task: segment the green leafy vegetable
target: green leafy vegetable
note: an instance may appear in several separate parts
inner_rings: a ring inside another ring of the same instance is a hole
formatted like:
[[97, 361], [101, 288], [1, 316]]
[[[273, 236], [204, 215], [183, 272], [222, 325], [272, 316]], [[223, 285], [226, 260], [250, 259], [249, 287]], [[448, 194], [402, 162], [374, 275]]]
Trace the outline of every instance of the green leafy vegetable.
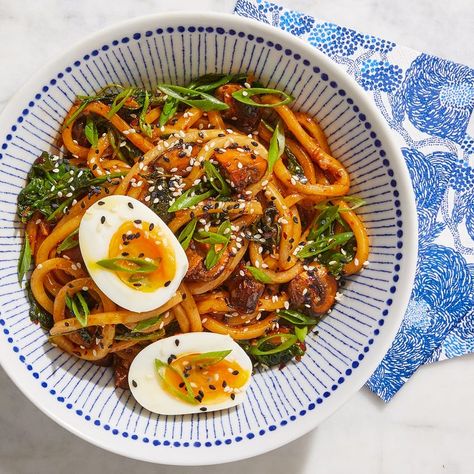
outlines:
[[178, 240], [185, 251], [187, 249], [193, 237], [194, 232], [197, 224], [197, 218], [193, 218], [183, 229], [179, 235]]
[[84, 133], [87, 139], [91, 145], [92, 147], [96, 148], [98, 143], [98, 132], [96, 124], [92, 119], [91, 117], [88, 117], [86, 123], [84, 130]]
[[229, 196], [231, 193], [231, 189], [230, 187], [214, 164], [207, 160], [204, 160], [204, 169], [211, 185], [218, 193], [219, 195], [224, 196]]
[[52, 315], [43, 309], [36, 301], [32, 293], [30, 284], [27, 281], [26, 286], [27, 297], [29, 304], [29, 317], [32, 322], [41, 326], [44, 330], [48, 331], [54, 326], [54, 321]]
[[152, 137], [152, 128], [150, 124], [146, 121], [146, 116], [147, 112], [150, 102], [150, 97], [148, 91], [145, 91], [145, 96], [144, 101], [141, 112], [139, 118], [139, 126], [143, 133], [149, 137]]
[[169, 182], [167, 178], [157, 172], [153, 172], [151, 175], [147, 176], [147, 180], [152, 181], [154, 190], [150, 192], [150, 200], [147, 204], [166, 224], [174, 217], [169, 211], [170, 202], [173, 198], [171, 190], [169, 188]]
[[[148, 259], [139, 258], [133, 257], [125, 257], [122, 256], [114, 258], [104, 259], [95, 262], [99, 265], [109, 270], [125, 272], [134, 274], [137, 273], [150, 273], [156, 270], [159, 266], [160, 261], [156, 259], [152, 261]], [[121, 263], [124, 262], [128, 264], [132, 264], [132, 266]]]
[[[166, 389], [179, 398], [189, 403], [194, 404], [198, 404], [198, 400], [195, 399], [194, 393], [190, 384], [184, 376], [177, 370], [173, 367], [169, 365], [158, 359], [155, 359], [155, 367], [157, 371], [158, 375]], [[186, 390], [186, 393], [184, 393], [175, 387], [166, 380], [164, 373], [166, 370], [170, 370], [180, 377], [184, 386]]]
[[161, 84], [157, 87], [164, 93], [171, 97], [192, 107], [196, 107], [204, 111], [219, 110], [224, 110], [229, 108], [229, 106], [215, 97], [202, 91], [179, 86], [167, 84]]
[[297, 176], [302, 180], [307, 179], [304, 173], [304, 171], [302, 167], [298, 161], [296, 157], [291, 151], [289, 147], [285, 147], [285, 153], [287, 157], [287, 167], [290, 172], [293, 176]]
[[158, 323], [162, 318], [161, 314], [156, 316], [139, 322], [138, 322], [131, 332], [133, 333], [142, 332]]
[[30, 244], [29, 239], [27, 232], [25, 232], [22, 247], [20, 253], [17, 270], [18, 270], [18, 280], [21, 285], [25, 275], [30, 268], [32, 261], [32, 256]]
[[77, 237], [79, 231], [78, 227], [76, 230], [72, 232], [58, 245], [57, 250], [60, 253], [66, 250], [72, 249], [73, 248], [79, 245], [79, 243]]
[[116, 334], [115, 337], [116, 340], [129, 341], [127, 340], [142, 341], [155, 341], [161, 339], [166, 335], [164, 329], [160, 330], [151, 332], [151, 333], [134, 332], [132, 331], [120, 334]]
[[285, 309], [279, 310], [278, 316], [297, 326], [312, 326], [316, 325], [319, 321], [318, 319], [312, 318], [305, 315], [305, 314], [295, 310]]
[[[271, 108], [291, 103], [294, 99], [292, 96], [282, 91], [276, 89], [266, 88], [245, 88], [232, 93], [233, 98], [239, 101], [248, 105], [259, 107], [269, 107]], [[257, 95], [262, 95], [264, 94], [280, 95], [284, 97], [283, 101], [273, 104], [264, 104], [256, 102], [250, 97]]]
[[201, 194], [195, 194], [199, 188], [197, 186], [193, 186], [176, 199], [174, 203], [168, 208], [168, 212], [175, 212], [179, 210], [186, 209], [193, 206], [206, 199], [214, 195], [216, 191], [210, 190], [205, 192]]
[[118, 173], [96, 178], [88, 168], [80, 168], [70, 164], [69, 160], [56, 157], [45, 152], [36, 160], [28, 174], [28, 183], [18, 196], [18, 214], [22, 222], [26, 223], [37, 210], [49, 221], [53, 221], [62, 214], [74, 199], [78, 199], [90, 191], [97, 191], [99, 186], [106, 182], [123, 175], [125, 173]]
[[90, 312], [88, 305], [84, 297], [81, 292], [77, 292], [72, 298], [67, 293], [65, 299], [66, 305], [71, 313], [74, 315], [81, 325], [82, 327], [86, 327], [87, 325], [88, 316]]
[[283, 127], [280, 121], [279, 121], [276, 126], [270, 141], [268, 153], [268, 163], [269, 171], [271, 172], [276, 162], [280, 159], [282, 155], [285, 150], [285, 137]]
[[222, 248], [218, 251], [216, 251], [215, 245], [211, 245], [210, 249], [206, 255], [205, 262], [205, 267], [209, 270], [215, 266], [221, 258], [225, 251], [227, 247], [231, 237], [231, 225], [230, 221], [224, 221], [218, 228], [217, 233], [221, 235], [226, 237], [226, 242], [222, 244]]
[[269, 284], [273, 283], [273, 281], [266, 273], [266, 272], [260, 269], [253, 266], [247, 265], [245, 268], [250, 272], [255, 279], [256, 280], [262, 283]]

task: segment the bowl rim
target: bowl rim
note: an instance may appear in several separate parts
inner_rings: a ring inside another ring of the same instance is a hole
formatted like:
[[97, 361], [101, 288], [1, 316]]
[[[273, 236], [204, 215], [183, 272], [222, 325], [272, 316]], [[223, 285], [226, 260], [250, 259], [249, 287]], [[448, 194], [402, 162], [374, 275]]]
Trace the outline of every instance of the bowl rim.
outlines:
[[[31, 381], [18, 377], [10, 353], [6, 351], [0, 352], [0, 362], [7, 374], [25, 396], [46, 415], [64, 428], [88, 442], [104, 449], [129, 458], [162, 464], [190, 466], [220, 464], [250, 458], [273, 450], [299, 438], [312, 430], [341, 406], [362, 387], [381, 361], [392, 343], [402, 321], [409, 299], [414, 281], [418, 248], [418, 228], [415, 198], [408, 169], [392, 132], [373, 102], [369, 99], [357, 82], [344, 71], [340, 66], [316, 48], [287, 32], [256, 20], [227, 13], [188, 11], [176, 11], [135, 17], [131, 19], [115, 23], [90, 34], [48, 61], [30, 77], [10, 99], [0, 115], [0, 132], [6, 122], [38, 85], [43, 78], [50, 75], [47, 71], [55, 70], [70, 57], [94, 48], [101, 40], [134, 26], [143, 30], [143, 25], [154, 22], [165, 25], [180, 22], [223, 22], [232, 27], [244, 27], [278, 36], [282, 44], [302, 50], [310, 57], [314, 58], [327, 71], [336, 76], [342, 76], [351, 88], [351, 92], [357, 99], [364, 109], [377, 119], [377, 126], [383, 134], [384, 147], [398, 166], [398, 186], [403, 189], [405, 210], [403, 218], [405, 236], [409, 236], [404, 249], [405, 263], [404, 279], [399, 284], [397, 302], [398, 312], [393, 314], [384, 327], [384, 335], [373, 350], [377, 355], [359, 366], [357, 374], [352, 383], [352, 389], [342, 396], [337, 397], [337, 403], [328, 403], [322, 415], [314, 416], [314, 421], [294, 424], [292, 430], [286, 430], [284, 435], [272, 440], [271, 446], [267, 443], [253, 443], [251, 448], [244, 449], [235, 447], [219, 446], [219, 451], [224, 454], [211, 459], [209, 455], [199, 458], [192, 456], [169, 456], [165, 459], [160, 459], [160, 455], [146, 455], [144, 450], [129, 450], [125, 453], [117, 437], [115, 443], [104, 441], [106, 437], [94, 437], [92, 431], [82, 430], [80, 422], [75, 424], [62, 417], [63, 411], [56, 411], [50, 406], [41, 404], [31, 387]], [[197, 452], [193, 447], [186, 448], [190, 454]], [[210, 447], [208, 453], [215, 451]], [[150, 446], [152, 453], [154, 447]]]

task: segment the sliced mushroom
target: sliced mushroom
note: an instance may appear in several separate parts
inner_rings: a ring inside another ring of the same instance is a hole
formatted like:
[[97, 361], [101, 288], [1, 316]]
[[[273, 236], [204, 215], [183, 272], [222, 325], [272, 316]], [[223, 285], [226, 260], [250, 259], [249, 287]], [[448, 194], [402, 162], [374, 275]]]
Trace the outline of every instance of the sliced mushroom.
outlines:
[[169, 149], [155, 161], [154, 166], [163, 168], [165, 172], [174, 175], [187, 176], [191, 170], [189, 167], [191, 158], [196, 157], [201, 149], [201, 145], [194, 143], [184, 143], [181, 145], [177, 145]]
[[316, 316], [324, 314], [333, 306], [338, 286], [337, 282], [334, 278], [323, 265], [315, 265], [312, 269], [301, 273], [288, 284], [288, 291], [290, 302], [294, 307], [304, 312], [309, 312]]
[[250, 185], [258, 182], [264, 176], [267, 166], [267, 161], [260, 156], [247, 149], [238, 147], [240, 148], [227, 148], [215, 153], [213, 157], [219, 164], [220, 170], [224, 177], [229, 180], [233, 188], [240, 192]]
[[255, 312], [257, 308], [258, 302], [264, 291], [265, 287], [263, 283], [256, 281], [241, 262], [234, 272], [232, 276], [228, 279], [227, 286], [229, 293], [229, 304], [238, 311], [247, 314]]
[[229, 108], [221, 112], [222, 117], [236, 127], [247, 134], [255, 130], [261, 118], [261, 112], [259, 108], [236, 101], [231, 94], [244, 88], [242, 85], [233, 83], [229, 83], [220, 87], [216, 91], [216, 97], [220, 100], [227, 104]]

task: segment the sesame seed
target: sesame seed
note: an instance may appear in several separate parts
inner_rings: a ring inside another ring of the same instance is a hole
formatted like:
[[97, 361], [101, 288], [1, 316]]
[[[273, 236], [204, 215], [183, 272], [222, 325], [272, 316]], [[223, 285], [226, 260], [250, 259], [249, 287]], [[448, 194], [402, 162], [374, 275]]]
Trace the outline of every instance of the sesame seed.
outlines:
[[101, 224], [104, 224], [106, 219], [105, 216], [102, 216], [100, 220]]

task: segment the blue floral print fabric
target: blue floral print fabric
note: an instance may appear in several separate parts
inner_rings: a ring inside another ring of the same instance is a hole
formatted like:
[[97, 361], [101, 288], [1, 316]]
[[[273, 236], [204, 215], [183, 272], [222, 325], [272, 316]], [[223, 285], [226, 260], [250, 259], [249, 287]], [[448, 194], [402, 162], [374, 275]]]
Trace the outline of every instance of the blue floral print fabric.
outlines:
[[409, 170], [415, 194], [419, 226], [419, 251], [414, 289], [403, 322], [390, 350], [367, 383], [368, 387], [388, 402], [422, 364], [474, 352], [474, 91], [474, 70], [466, 66], [415, 51], [388, 41], [306, 15], [263, 0], [237, 0], [234, 13], [273, 25], [301, 38], [320, 50], [344, 68], [360, 85], [376, 104], [382, 115], [394, 132]]

